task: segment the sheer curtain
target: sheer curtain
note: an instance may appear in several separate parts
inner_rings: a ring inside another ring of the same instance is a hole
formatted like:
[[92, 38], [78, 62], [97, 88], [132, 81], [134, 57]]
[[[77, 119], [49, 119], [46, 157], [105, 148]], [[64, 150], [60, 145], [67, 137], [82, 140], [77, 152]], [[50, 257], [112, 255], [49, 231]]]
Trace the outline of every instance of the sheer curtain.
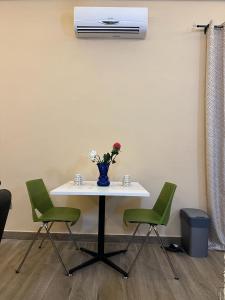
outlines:
[[207, 180], [207, 192], [208, 212], [211, 218], [211, 223], [209, 237], [209, 249], [225, 250], [225, 170], [225, 99], [225, 28], [215, 29], [212, 21], [211, 20], [207, 33], [207, 69], [206, 92], [206, 158]]

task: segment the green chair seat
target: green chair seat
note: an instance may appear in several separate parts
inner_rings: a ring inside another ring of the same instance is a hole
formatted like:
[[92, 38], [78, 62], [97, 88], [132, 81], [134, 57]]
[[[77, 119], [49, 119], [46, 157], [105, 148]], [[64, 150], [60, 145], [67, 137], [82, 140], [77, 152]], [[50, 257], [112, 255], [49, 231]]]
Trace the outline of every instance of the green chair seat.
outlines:
[[149, 224], [149, 229], [143, 242], [127, 273], [130, 272], [145, 243], [153, 229], [159, 242], [164, 252], [173, 273], [175, 279], [179, 279], [179, 278], [164, 246], [163, 241], [160, 236], [157, 229], [158, 225], [162, 225], [166, 226], [169, 220], [172, 202], [177, 185], [169, 182], [165, 182], [161, 191], [152, 209], [145, 209], [141, 208], [131, 209], [126, 209], [124, 212], [123, 219], [125, 224], [130, 223], [138, 223], [132, 237], [127, 246], [125, 250], [127, 251], [135, 236], [141, 224]]
[[128, 209], [126, 210], [125, 210], [123, 218], [125, 223], [129, 222], [132, 223], [141, 223], [152, 224], [156, 224], [156, 225], [160, 224], [161, 218], [161, 217], [158, 213], [151, 209]]
[[[80, 249], [73, 238], [71, 230], [68, 223], [71, 223], [71, 226], [75, 224], [78, 220], [81, 213], [80, 209], [73, 208], [69, 207], [55, 207], [53, 204], [46, 187], [42, 179], [35, 179], [26, 182], [26, 184], [31, 204], [32, 210], [33, 222], [42, 222], [42, 224], [39, 228], [36, 234], [30, 244], [19, 266], [16, 270], [16, 273], [19, 273], [33, 245], [38, 238], [38, 237], [43, 227], [46, 231], [46, 235], [50, 240], [58, 258], [62, 266], [65, 271], [66, 275], [70, 275], [63, 261], [54, 241], [50, 231], [52, 226], [56, 222], [64, 222], [66, 226], [69, 233], [70, 237], [73, 242], [76, 249]], [[41, 249], [43, 243], [45, 239], [44, 236], [39, 247]]]
[[67, 207], [52, 207], [46, 211], [39, 217], [39, 221], [46, 222], [70, 222], [74, 223], [79, 219], [80, 215], [80, 209], [73, 208]]

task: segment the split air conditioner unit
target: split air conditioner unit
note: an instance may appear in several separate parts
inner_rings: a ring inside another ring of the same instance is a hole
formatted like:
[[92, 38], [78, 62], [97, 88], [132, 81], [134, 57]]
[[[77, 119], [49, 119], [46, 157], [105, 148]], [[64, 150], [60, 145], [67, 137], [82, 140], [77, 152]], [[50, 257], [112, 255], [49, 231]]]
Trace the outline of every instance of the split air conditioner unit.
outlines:
[[131, 38], [142, 39], [145, 37], [148, 25], [148, 8], [128, 7], [74, 7], [74, 29], [77, 37], [86, 38]]

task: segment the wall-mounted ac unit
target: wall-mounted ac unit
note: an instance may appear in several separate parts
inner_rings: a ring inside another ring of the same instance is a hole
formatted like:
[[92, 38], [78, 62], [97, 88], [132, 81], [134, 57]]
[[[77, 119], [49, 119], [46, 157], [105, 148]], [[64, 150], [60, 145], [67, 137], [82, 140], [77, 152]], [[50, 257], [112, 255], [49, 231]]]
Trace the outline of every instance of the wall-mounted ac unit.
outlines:
[[77, 37], [88, 38], [135, 38], [142, 39], [145, 37], [148, 25], [148, 8], [130, 7], [74, 7], [74, 26], [75, 32]]

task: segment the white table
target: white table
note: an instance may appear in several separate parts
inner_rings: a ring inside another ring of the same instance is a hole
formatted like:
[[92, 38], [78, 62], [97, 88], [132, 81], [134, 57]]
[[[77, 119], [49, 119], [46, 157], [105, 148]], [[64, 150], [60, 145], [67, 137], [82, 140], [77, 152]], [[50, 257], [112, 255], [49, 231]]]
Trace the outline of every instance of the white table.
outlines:
[[105, 197], [108, 196], [144, 197], [149, 197], [150, 195], [148, 191], [142, 186], [137, 182], [133, 182], [127, 187], [122, 186], [122, 182], [111, 182], [109, 187], [101, 187], [97, 185], [96, 181], [85, 181], [81, 186], [75, 185], [73, 181], [70, 181], [50, 191], [50, 195], [74, 195], [85, 196], [89, 195], [94, 196], [99, 196], [99, 204], [98, 239], [98, 251], [94, 252], [84, 248], [80, 249], [94, 257], [93, 258], [69, 270], [69, 274], [72, 274], [76, 271], [94, 263], [101, 261], [110, 266], [119, 272], [125, 276], [123, 277], [128, 277], [128, 273], [115, 264], [107, 258], [115, 255], [126, 252], [126, 250], [121, 250], [108, 253], [104, 253], [105, 224]]

